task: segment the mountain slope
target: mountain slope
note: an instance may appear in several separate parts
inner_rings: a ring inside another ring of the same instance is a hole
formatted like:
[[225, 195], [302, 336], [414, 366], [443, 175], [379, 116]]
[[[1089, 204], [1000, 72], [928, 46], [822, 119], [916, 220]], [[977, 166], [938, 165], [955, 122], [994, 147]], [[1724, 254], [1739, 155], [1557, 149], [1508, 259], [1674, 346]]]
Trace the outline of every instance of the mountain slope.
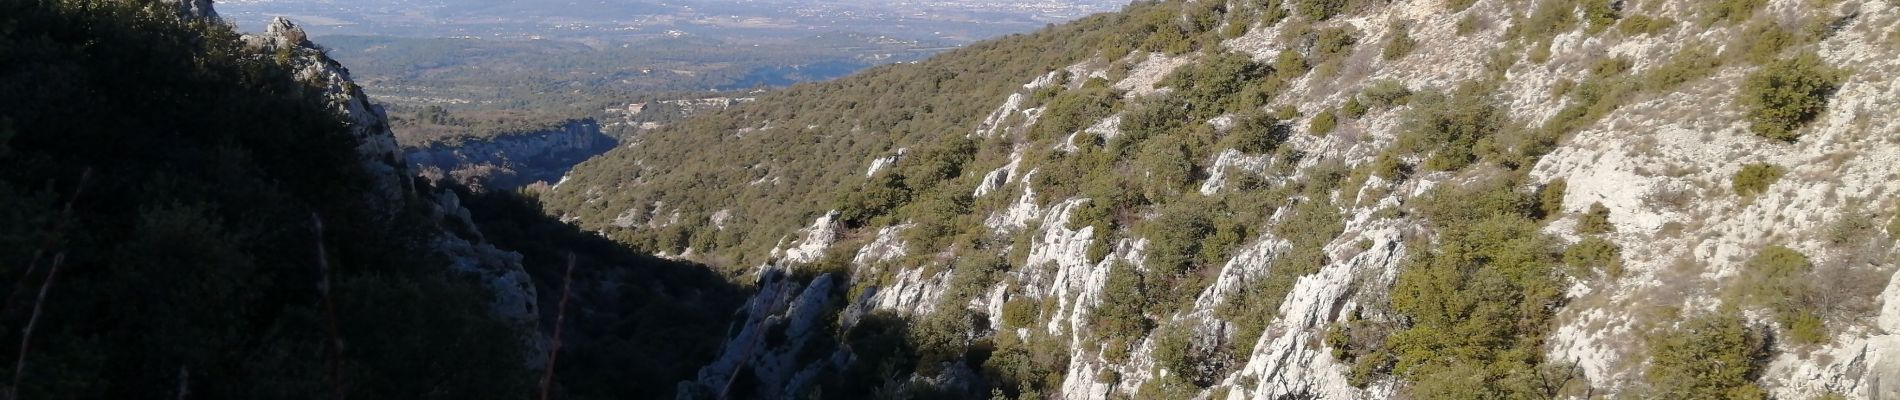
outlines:
[[912, 65], [889, 66], [830, 83], [806, 85], [657, 131], [576, 168], [547, 200], [563, 217], [644, 249], [677, 254], [762, 280], [743, 331], [729, 341], [723, 361], [701, 370], [697, 391], [767, 397], [891, 393], [1079, 398], [1366, 398], [1581, 397], [1599, 394], [1672, 398], [1841, 396], [1872, 399], [1900, 392], [1895, 236], [1895, 100], [1898, 5], [1885, 1], [1360, 1], [1294, 0], [1135, 4], [1125, 11], [972, 46]]

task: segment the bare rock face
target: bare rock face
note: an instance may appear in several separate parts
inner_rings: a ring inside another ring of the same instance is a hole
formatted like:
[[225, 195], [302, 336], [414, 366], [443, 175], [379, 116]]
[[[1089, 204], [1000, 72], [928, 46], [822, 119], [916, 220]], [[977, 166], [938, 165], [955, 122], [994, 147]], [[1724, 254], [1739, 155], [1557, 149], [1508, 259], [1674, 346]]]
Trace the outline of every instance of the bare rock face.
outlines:
[[[727, 398], [795, 399], [816, 383], [815, 378], [825, 370], [846, 366], [850, 361], [850, 354], [841, 349], [828, 352], [808, 351], [808, 347], [816, 348], [833, 339], [824, 322], [840, 316], [829, 309], [840, 283], [835, 275], [822, 275], [803, 285], [792, 278], [784, 267], [763, 266], [759, 275], [758, 292], [738, 311], [740, 315], [721, 352], [713, 362], [701, 368], [694, 380], [678, 383], [677, 392], [678, 399]], [[863, 292], [841, 312], [845, 317], [838, 320], [839, 330], [848, 330], [864, 315], [876, 290]]]
[[340, 114], [348, 119], [353, 138], [357, 140], [360, 160], [376, 182], [380, 200], [388, 204], [401, 204], [406, 193], [414, 190], [414, 185], [407, 170], [401, 161], [399, 150], [382, 106], [372, 103], [350, 77], [348, 69], [326, 55], [307, 39], [307, 34], [299, 27], [287, 19], [279, 17], [271, 21], [263, 34], [243, 36], [243, 40], [259, 52], [272, 55], [292, 68], [296, 77], [323, 95]]

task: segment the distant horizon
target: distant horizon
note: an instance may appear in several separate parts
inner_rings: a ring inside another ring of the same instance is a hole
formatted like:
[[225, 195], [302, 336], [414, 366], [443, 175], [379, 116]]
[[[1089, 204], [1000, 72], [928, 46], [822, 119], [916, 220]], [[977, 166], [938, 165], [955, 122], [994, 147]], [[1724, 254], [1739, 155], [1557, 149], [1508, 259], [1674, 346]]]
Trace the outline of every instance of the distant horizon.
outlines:
[[275, 17], [287, 17], [315, 37], [346, 34], [422, 38], [461, 37], [499, 39], [558, 39], [588, 41], [637, 39], [671, 34], [716, 37], [729, 40], [776, 39], [791, 34], [832, 32], [886, 35], [897, 39], [963, 44], [1038, 29], [1049, 24], [1066, 22], [1091, 14], [1119, 10], [1127, 0], [1051, 0], [1020, 2], [989, 0], [944, 0], [925, 3], [909, 2], [790, 0], [770, 1], [707, 0], [679, 2], [632, 0], [581, 3], [577, 0], [520, 1], [510, 0], [393, 0], [341, 3], [328, 0], [232, 0], [215, 2], [220, 15], [245, 32], [259, 32]]

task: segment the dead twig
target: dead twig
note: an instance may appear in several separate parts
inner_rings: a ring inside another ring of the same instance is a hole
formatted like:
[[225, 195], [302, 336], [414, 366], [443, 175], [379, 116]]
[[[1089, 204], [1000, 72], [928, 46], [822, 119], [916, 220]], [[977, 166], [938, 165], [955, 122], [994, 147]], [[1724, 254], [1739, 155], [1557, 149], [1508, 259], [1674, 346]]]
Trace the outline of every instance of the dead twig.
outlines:
[[0, 308], [0, 313], [11, 313], [14, 308], [17, 296], [22, 290], [29, 277], [37, 270], [40, 262], [48, 249], [52, 247], [64, 231], [71, 218], [72, 210], [77, 199], [84, 193], [84, 189], [92, 173], [92, 168], [84, 169], [73, 189], [72, 194], [62, 208], [59, 217], [37, 247], [25, 269], [14, 283], [13, 288], [8, 293], [4, 308]]
[[342, 354], [343, 342], [339, 332], [329, 276], [330, 270], [324, 243], [324, 228], [319, 216], [313, 212], [312, 217], [316, 237], [317, 257], [320, 275], [318, 285], [329, 340], [326, 347], [328, 362], [326, 375], [332, 386], [335, 399], [343, 400], [346, 392], [342, 374]]
[[23, 331], [12, 383], [8, 390], [6, 399], [18, 399], [18, 390], [26, 370], [26, 360], [33, 332], [44, 305], [46, 296], [52, 286], [65, 258], [64, 252], [55, 255], [46, 277], [37, 296], [31, 313]]
[[[86, 167], [82, 172], [53, 226], [35, 251], [32, 259], [8, 295], [4, 308], [0, 308], [0, 313], [10, 313], [14, 306], [15, 295], [20, 292], [24, 283], [37, 268], [40, 260], [47, 250], [53, 247], [65, 230], [70, 221], [74, 205], [81, 196], [92, 174], [92, 168]], [[23, 331], [12, 382], [4, 391], [4, 400], [18, 400], [18, 390], [25, 374], [27, 356], [33, 331], [42, 312], [45, 299], [64, 261], [65, 252], [58, 252], [54, 257], [32, 306], [32, 310]]]
[[557, 317], [554, 325], [552, 341], [543, 377], [540, 383], [540, 400], [548, 400], [556, 363], [562, 344], [561, 338], [565, 312], [570, 296], [572, 283], [571, 277], [575, 264], [575, 255], [570, 252], [567, 267], [563, 277], [563, 289], [560, 301], [557, 308]]

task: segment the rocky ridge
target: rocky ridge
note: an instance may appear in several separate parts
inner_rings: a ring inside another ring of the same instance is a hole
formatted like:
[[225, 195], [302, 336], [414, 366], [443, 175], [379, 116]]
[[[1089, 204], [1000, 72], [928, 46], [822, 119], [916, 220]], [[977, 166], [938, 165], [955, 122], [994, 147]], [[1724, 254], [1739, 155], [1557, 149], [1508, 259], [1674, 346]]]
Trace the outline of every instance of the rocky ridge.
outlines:
[[[321, 93], [338, 113], [350, 122], [350, 129], [357, 142], [360, 161], [376, 182], [379, 203], [387, 205], [387, 213], [392, 214], [404, 207], [420, 205], [430, 209], [438, 232], [432, 246], [435, 252], [449, 261], [448, 268], [477, 275], [489, 288], [493, 296], [492, 308], [497, 315], [520, 326], [523, 334], [532, 344], [541, 345], [536, 288], [522, 266], [522, 255], [487, 244], [455, 192], [417, 184], [415, 176], [404, 163], [382, 106], [372, 103], [350, 77], [348, 69], [322, 52], [295, 23], [280, 17], [272, 20], [263, 33], [243, 36], [243, 40], [261, 54], [272, 55], [293, 69], [297, 78]], [[195, 1], [192, 10], [203, 13], [190, 15], [216, 15], [208, 1]]]

